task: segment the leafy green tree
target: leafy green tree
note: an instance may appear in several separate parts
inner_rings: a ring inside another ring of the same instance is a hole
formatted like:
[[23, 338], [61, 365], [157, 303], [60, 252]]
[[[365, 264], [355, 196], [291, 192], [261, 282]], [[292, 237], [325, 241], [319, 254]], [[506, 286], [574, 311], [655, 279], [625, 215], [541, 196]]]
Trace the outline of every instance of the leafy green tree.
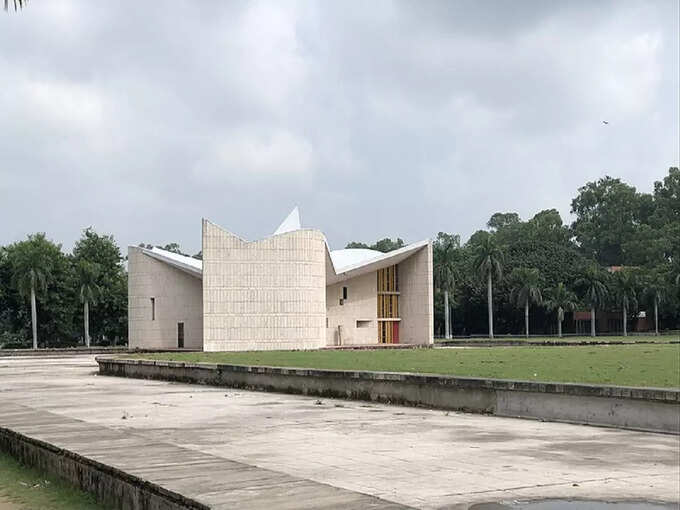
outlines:
[[[81, 237], [76, 243], [73, 250], [73, 255], [75, 266], [84, 261], [97, 268], [92, 283], [100, 290], [97, 297], [97, 313], [90, 321], [91, 336], [99, 341], [117, 342], [119, 338], [126, 338], [127, 326], [127, 278], [120, 249], [112, 236], [100, 234], [90, 227], [84, 230]], [[79, 289], [80, 281], [76, 278], [75, 287]]]
[[348, 243], [345, 248], [348, 249], [356, 248], [363, 249], [370, 249], [378, 251], [385, 253], [404, 247], [405, 245], [404, 241], [400, 238], [393, 240], [390, 238], [384, 238], [369, 246], [366, 243], [353, 241]]
[[164, 246], [157, 246], [160, 248], [166, 251], [167, 251], [181, 255], [185, 256], [189, 256], [189, 255], [183, 252], [180, 247], [179, 243], [174, 242], [172, 243], [167, 244]]
[[571, 246], [571, 233], [568, 227], [564, 226], [559, 212], [555, 209], [542, 210], [538, 213], [526, 223], [522, 233], [522, 236], [535, 242], [540, 243], [549, 243], [561, 246]]
[[372, 249], [385, 253], [404, 247], [405, 245], [404, 241], [400, 238], [393, 240], [389, 238], [385, 238], [376, 242], [371, 248]]
[[595, 265], [588, 265], [585, 269], [580, 277], [576, 280], [575, 285], [581, 292], [581, 298], [586, 305], [590, 307], [591, 317], [591, 336], [596, 337], [596, 309], [604, 306], [608, 295], [608, 291], [606, 283], [606, 274]]
[[637, 294], [638, 286], [636, 275], [633, 269], [625, 268], [613, 274], [613, 289], [618, 302], [622, 308], [623, 332], [624, 337], [628, 335], [627, 326], [628, 312], [632, 309], [637, 308], [638, 304]]
[[576, 216], [572, 229], [578, 243], [587, 256], [596, 260], [602, 265], [608, 266], [625, 264], [623, 249], [623, 245], [633, 234], [640, 221], [642, 200], [635, 188], [617, 179], [607, 176], [595, 182], [590, 182], [580, 188], [578, 196], [572, 201], [571, 210]]
[[55, 246], [46, 238], [44, 232], [33, 235], [29, 235], [26, 241], [15, 243], [10, 253], [12, 264], [13, 282], [22, 297], [30, 297], [31, 315], [31, 325], [34, 350], [38, 348], [37, 296], [45, 293], [51, 274], [52, 266], [49, 252]]
[[660, 225], [672, 223], [680, 223], [680, 169], [677, 167], [671, 167], [668, 171], [668, 175], [661, 181], [654, 182], [654, 191], [653, 195], [654, 201], [654, 209], [650, 219], [650, 223], [656, 225]]
[[487, 223], [487, 227], [493, 231], [498, 231], [506, 228], [513, 225], [518, 225], [520, 222], [520, 218], [518, 214], [514, 212], [502, 213], [498, 212], [498, 213], [493, 214]]
[[501, 247], [497, 243], [493, 235], [489, 234], [479, 241], [481, 242], [475, 248], [473, 266], [479, 275], [487, 280], [487, 302], [488, 318], [489, 338], [494, 338], [493, 323], [493, 280], [494, 276], [498, 279], [502, 279], [502, 274], [504, 258], [504, 253]]
[[83, 304], [84, 338], [86, 347], [90, 348], [89, 311], [90, 304], [94, 305], [99, 297], [101, 290], [97, 282], [100, 271], [100, 265], [84, 260], [79, 260], [76, 266], [76, 272], [79, 285], [79, 296], [80, 300]]
[[562, 338], [562, 323], [564, 319], [566, 311], [573, 311], [578, 304], [576, 295], [571, 291], [561, 282], [556, 287], [548, 290], [548, 298], [545, 302], [545, 306], [550, 310], [557, 311], [557, 315], [558, 337]]
[[455, 288], [456, 278], [456, 253], [460, 248], [460, 240], [459, 236], [439, 232], [437, 238], [433, 244], [434, 274], [435, 285], [438, 290], [444, 293], [444, 306], [445, 336], [446, 340], [451, 338], [451, 310], [449, 300], [449, 292], [453, 293]]
[[353, 241], [346, 244], [345, 248], [348, 249], [370, 249], [370, 247], [367, 243]]
[[512, 283], [511, 300], [514, 301], [518, 308], [524, 308], [525, 328], [525, 336], [529, 338], [529, 310], [531, 303], [542, 304], [542, 294], [540, 288], [540, 276], [538, 270], [533, 268], [515, 268], [510, 275], [510, 279]]

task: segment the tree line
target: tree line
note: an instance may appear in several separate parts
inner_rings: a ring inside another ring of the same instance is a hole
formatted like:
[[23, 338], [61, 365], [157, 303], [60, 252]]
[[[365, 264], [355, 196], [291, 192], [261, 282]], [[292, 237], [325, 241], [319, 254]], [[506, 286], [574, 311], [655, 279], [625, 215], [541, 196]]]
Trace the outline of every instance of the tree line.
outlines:
[[[655, 181], [653, 193], [641, 193], [620, 179], [608, 176], [580, 187], [571, 204], [571, 211], [575, 218], [571, 225], [565, 225], [556, 209], [543, 210], [524, 222], [516, 212], [499, 212], [491, 216], [484, 230], [476, 231], [464, 245], [457, 234], [440, 232], [433, 243], [435, 311], [435, 334], [442, 336], [487, 334], [492, 338], [496, 331], [514, 335], [576, 333], [573, 311], [586, 311], [589, 317], [589, 335], [596, 336], [596, 315], [603, 312], [617, 317], [616, 332], [626, 335], [642, 309], [646, 312], [650, 325], [656, 331], [680, 328], [680, 171], [673, 166], [661, 181]], [[372, 246], [354, 241], [346, 247], [364, 247], [387, 251], [403, 246], [403, 240], [382, 239]]]
[[69, 253], [65, 253], [60, 245], [48, 239], [44, 233], [29, 235], [27, 239], [0, 247], [0, 347], [10, 348], [33, 347], [59, 347], [90, 344], [113, 345], [127, 342], [127, 275], [120, 249], [112, 236], [101, 235], [88, 227]]
[[[433, 243], [435, 312], [435, 333], [442, 336], [480, 334], [553, 334], [574, 333], [573, 311], [588, 310], [591, 335], [596, 335], [596, 314], [606, 312], [620, 316], [621, 333], [627, 333], [641, 310], [645, 310], [655, 331], [680, 328], [680, 170], [671, 167], [663, 180], [654, 183], [653, 193], [642, 193], [619, 179], [607, 177], [580, 187], [570, 207], [576, 220], [566, 226], [556, 209], [543, 210], [524, 222], [515, 212], [494, 213], [483, 230], [476, 231], [464, 245], [457, 234], [440, 232]], [[76, 345], [113, 345], [127, 341], [127, 276], [121, 251], [112, 236], [102, 235], [88, 227], [69, 254], [42, 233], [29, 235], [27, 239], [0, 247], [0, 347], [56, 347]], [[348, 243], [347, 248], [368, 248], [386, 252], [405, 246], [404, 240], [384, 238], [371, 245], [358, 242]], [[172, 243], [161, 248], [182, 254], [178, 244]]]

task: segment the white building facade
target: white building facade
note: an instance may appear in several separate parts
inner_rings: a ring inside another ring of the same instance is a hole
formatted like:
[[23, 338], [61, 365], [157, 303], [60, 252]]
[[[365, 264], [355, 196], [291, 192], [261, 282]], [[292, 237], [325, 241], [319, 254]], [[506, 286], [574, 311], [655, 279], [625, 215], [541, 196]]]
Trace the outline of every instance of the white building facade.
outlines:
[[129, 292], [129, 344], [131, 348], [188, 349], [212, 351], [315, 349], [335, 346], [393, 344], [430, 344], [433, 339], [432, 245], [427, 240], [387, 253], [363, 249], [330, 250], [322, 231], [301, 228], [297, 207], [270, 237], [257, 241], [246, 241], [204, 218], [202, 226], [202, 261], [156, 248], [129, 247], [128, 256]]

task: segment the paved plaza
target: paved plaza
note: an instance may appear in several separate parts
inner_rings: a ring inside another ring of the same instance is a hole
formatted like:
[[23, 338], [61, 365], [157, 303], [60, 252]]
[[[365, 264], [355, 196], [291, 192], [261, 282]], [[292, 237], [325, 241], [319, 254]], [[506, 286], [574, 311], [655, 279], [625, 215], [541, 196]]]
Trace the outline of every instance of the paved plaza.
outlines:
[[678, 501], [680, 490], [680, 438], [676, 436], [392, 406], [369, 403], [100, 376], [92, 356], [0, 358], [0, 425], [101, 461], [218, 508], [335, 508], [465, 508], [472, 503], [554, 497]]

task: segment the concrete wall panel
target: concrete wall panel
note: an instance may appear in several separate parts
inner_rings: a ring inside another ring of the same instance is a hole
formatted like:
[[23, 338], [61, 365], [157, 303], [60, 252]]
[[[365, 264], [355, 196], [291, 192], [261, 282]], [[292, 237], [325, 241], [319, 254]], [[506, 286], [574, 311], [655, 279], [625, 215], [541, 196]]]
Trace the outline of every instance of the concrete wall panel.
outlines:
[[[376, 271], [326, 287], [326, 301], [328, 322], [326, 345], [331, 346], [340, 345], [338, 326], [342, 326], [342, 345], [358, 345], [377, 344], [378, 340], [377, 323], [377, 282]], [[347, 299], [340, 305], [340, 299], [343, 294], [343, 286], [348, 288]], [[357, 320], [370, 321], [367, 327], [357, 328]]]
[[326, 342], [325, 321], [326, 304], [325, 281], [325, 241], [322, 233], [315, 230], [299, 230], [278, 235], [254, 242], [247, 242], [208, 221], [203, 221], [203, 255], [204, 351], [217, 351], [297, 349], [322, 347]]
[[[184, 332], [185, 336], [184, 347], [188, 349], [202, 349], [203, 327], [202, 286], [199, 278], [144, 254], [142, 249], [135, 247], [128, 247], [128, 324], [129, 344], [130, 348], [177, 348], [177, 322], [184, 322]], [[155, 298], [155, 320], [152, 320], [151, 297]]]
[[400, 314], [401, 318], [400, 331], [400, 344], [433, 344], [434, 315], [433, 310], [432, 250], [432, 244], [427, 245], [399, 264]]

